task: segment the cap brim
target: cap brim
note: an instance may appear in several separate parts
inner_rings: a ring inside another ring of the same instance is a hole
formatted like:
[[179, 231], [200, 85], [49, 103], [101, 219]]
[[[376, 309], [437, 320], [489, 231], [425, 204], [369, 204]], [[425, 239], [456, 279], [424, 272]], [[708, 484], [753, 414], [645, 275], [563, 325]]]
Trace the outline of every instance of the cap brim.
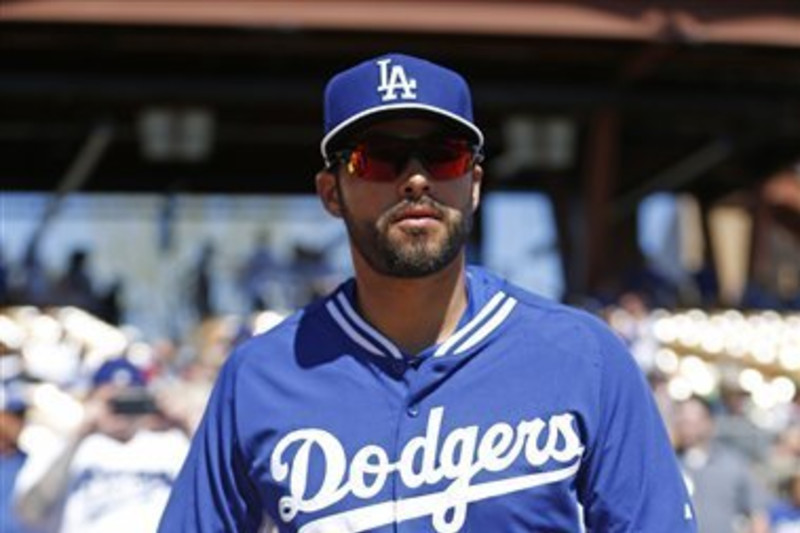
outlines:
[[320, 148], [323, 159], [327, 160], [330, 151], [341, 147], [343, 142], [353, 134], [377, 122], [395, 118], [412, 118], [416, 117], [433, 118], [439, 120], [444, 119], [443, 123], [462, 131], [475, 142], [476, 146], [483, 147], [484, 137], [480, 129], [470, 122], [457, 115], [440, 108], [422, 104], [406, 103], [392, 105], [385, 105], [365, 110], [342, 122], [329, 132], [321, 141]]

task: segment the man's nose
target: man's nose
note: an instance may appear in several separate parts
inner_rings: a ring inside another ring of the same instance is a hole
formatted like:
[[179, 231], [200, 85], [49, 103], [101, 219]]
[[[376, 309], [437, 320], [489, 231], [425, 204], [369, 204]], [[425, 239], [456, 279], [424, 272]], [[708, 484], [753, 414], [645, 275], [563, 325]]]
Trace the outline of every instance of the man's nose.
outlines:
[[430, 191], [430, 177], [427, 170], [417, 158], [412, 157], [401, 172], [402, 178], [399, 185], [401, 194], [406, 198], [418, 198], [427, 195]]

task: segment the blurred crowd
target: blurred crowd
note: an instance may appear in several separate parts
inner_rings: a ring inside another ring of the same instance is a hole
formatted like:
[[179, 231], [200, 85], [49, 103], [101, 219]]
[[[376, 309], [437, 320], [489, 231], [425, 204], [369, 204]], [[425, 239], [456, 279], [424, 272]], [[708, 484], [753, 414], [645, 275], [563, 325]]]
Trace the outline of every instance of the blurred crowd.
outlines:
[[[211, 308], [185, 340], [146, 339], [134, 328], [113, 324], [76, 305], [9, 305], [0, 310], [0, 421], [1, 532], [63, 532], [154, 531], [172, 482], [187, 451], [189, 440], [198, 424], [218, 370], [233, 347], [243, 339], [276, 325], [285, 314], [262, 310], [269, 302], [256, 300], [246, 318], [218, 315]], [[715, 317], [683, 322], [682, 314], [651, 309], [646, 298], [629, 292], [598, 312], [626, 342], [648, 378], [691, 490], [702, 533], [788, 533], [800, 531], [800, 400], [793, 384], [788, 393], [769, 389], [770, 369], [780, 374], [781, 366], [762, 360], [763, 385], [775, 394], [755, 394], [756, 388], [738, 372], [724, 372], [724, 360], [707, 357], [712, 350], [681, 353], [679, 338], [669, 344], [665, 324], [670, 320], [707, 342]], [[800, 316], [775, 314], [758, 320], [761, 336], [786, 338], [777, 348], [800, 357]], [[272, 260], [254, 253], [246, 280], [250, 280], [254, 298], [269, 295], [259, 280]], [[716, 379], [703, 382], [704, 371]]]
[[189, 439], [200, 418], [221, 357], [211, 357], [212, 338], [201, 357], [165, 340], [150, 342], [135, 338], [135, 332], [112, 326], [77, 307], [6, 307], [0, 315], [0, 347], [2, 439], [0, 446], [0, 477], [3, 481], [1, 532], [73, 531], [77, 532], [154, 531], [174, 479], [187, 451]]
[[39, 235], [34, 233], [18, 263], [13, 263], [8, 260], [0, 246], [0, 305], [23, 304], [41, 306], [75, 306], [86, 310], [112, 324], [118, 324], [121, 320], [122, 311], [121, 293], [123, 289], [122, 279], [118, 278], [101, 287], [93, 280], [90, 271], [91, 252], [87, 249], [79, 247], [70, 251], [62, 271], [55, 274], [49, 271], [40, 257], [39, 250]]
[[[173, 294], [167, 295], [144, 291], [120, 272], [108, 274], [101, 280], [95, 274], [97, 260], [89, 246], [77, 246], [66, 251], [59, 267], [45, 261], [40, 250], [41, 232], [34, 232], [19, 258], [11, 260], [0, 245], [0, 306], [31, 305], [43, 308], [73, 306], [87, 311], [110, 324], [117, 325], [128, 322], [131, 294], [137, 287], [142, 293], [142, 299], [152, 301], [160, 297], [170, 301], [170, 316], [164, 322], [175, 322], [177, 316], [184, 317], [190, 328], [208, 318], [231, 312], [244, 313], [269, 309], [289, 310], [298, 308], [329, 291], [342, 280], [343, 274], [331, 266], [330, 254], [339, 241], [313, 246], [299, 242], [293, 243], [283, 255], [277, 255], [266, 230], [256, 235], [251, 248], [245, 256], [233, 258], [220, 252], [221, 246], [210, 238], [200, 243], [187, 264], [165, 261], [161, 268], [176, 271], [175, 284], [169, 288]], [[165, 327], [174, 336], [183, 336], [185, 328]]]
[[713, 312], [695, 309], [684, 312], [650, 308], [648, 296], [629, 291], [623, 294], [612, 304], [602, 309], [601, 314], [627, 344], [648, 379], [670, 435], [692, 497], [702, 533], [800, 533], [800, 398], [796, 387], [797, 371], [800, 366], [800, 314], [732, 310]]

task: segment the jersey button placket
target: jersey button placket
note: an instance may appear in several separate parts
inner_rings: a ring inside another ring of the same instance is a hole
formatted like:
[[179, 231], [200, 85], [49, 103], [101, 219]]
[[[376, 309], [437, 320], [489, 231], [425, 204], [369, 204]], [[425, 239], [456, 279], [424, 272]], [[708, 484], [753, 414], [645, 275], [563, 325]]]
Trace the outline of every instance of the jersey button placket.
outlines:
[[[394, 461], [399, 461], [405, 448], [411, 440], [425, 435], [427, 423], [426, 416], [426, 410], [422, 404], [424, 400], [419, 394], [414, 394], [413, 390], [419, 375], [414, 369], [413, 364], [408, 361], [394, 361], [402, 366], [402, 382], [406, 388], [404, 397], [401, 401], [398, 420], [398, 437], [397, 442], [398, 446], [395, 451]], [[393, 474], [394, 497], [397, 502], [419, 495], [419, 488], [411, 489], [403, 483], [400, 472]], [[414, 520], [407, 520], [394, 524], [394, 531], [398, 533], [417, 533], [419, 529], [419, 522]]]
[[[428, 410], [422, 403], [425, 399], [409, 394], [407, 398], [401, 424], [402, 445], [399, 453], [414, 439], [424, 438], [426, 434]], [[394, 531], [398, 533], [420, 533], [420, 531], [435, 531], [427, 526], [431, 517], [419, 517], [426, 522], [424, 529], [420, 530], [420, 520], [407, 520], [395, 524]], [[426, 486], [418, 487], [412, 489], [406, 486], [400, 480], [401, 476], [397, 471], [395, 478], [398, 482], [396, 496], [398, 501], [421, 496], [426, 490]], [[420, 466], [416, 464], [412, 466], [407, 465], [412, 471], [418, 474]], [[416, 463], [413, 457], [406, 459]]]

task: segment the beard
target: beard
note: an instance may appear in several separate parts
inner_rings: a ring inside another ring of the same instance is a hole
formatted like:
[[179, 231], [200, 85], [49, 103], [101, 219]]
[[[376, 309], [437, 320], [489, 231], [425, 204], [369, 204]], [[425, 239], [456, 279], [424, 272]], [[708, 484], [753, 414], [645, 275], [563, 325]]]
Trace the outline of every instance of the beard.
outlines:
[[[454, 261], [459, 255], [466, 243], [472, 228], [473, 214], [470, 203], [459, 208], [449, 208], [427, 197], [412, 201], [408, 200], [399, 203], [373, 221], [360, 221], [355, 219], [346, 204], [342, 201], [342, 215], [352, 244], [373, 270], [387, 276], [403, 278], [420, 278], [439, 272]], [[423, 207], [435, 210], [442, 225], [443, 231], [426, 228], [399, 228], [394, 225], [400, 213], [413, 207]]]

